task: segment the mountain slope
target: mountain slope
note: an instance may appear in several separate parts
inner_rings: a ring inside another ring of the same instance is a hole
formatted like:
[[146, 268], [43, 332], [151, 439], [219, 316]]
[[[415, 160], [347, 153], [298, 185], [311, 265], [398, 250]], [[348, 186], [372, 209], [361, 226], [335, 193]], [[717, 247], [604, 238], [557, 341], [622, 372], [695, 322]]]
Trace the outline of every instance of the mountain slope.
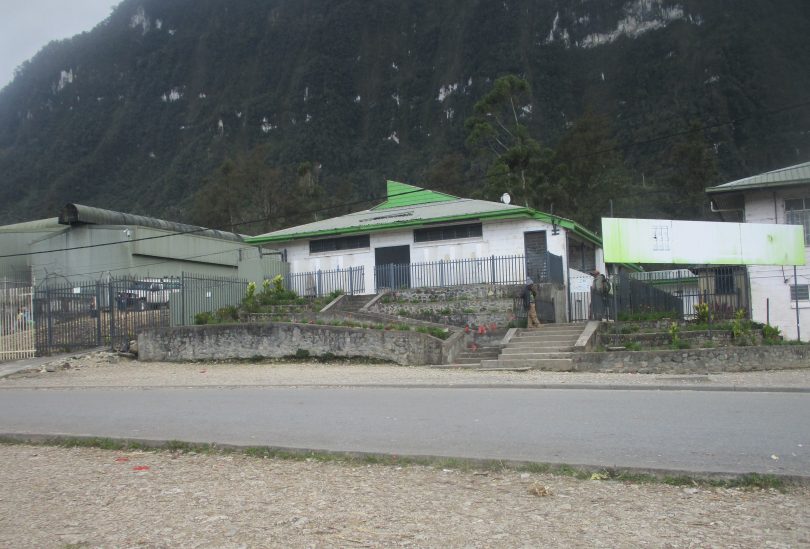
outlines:
[[[384, 177], [429, 184], [431, 167], [457, 153], [465, 158], [462, 179], [474, 175], [466, 159], [464, 121], [495, 78], [508, 72], [522, 75], [533, 85], [532, 108], [522, 114], [534, 136], [551, 146], [587, 109], [608, 116], [628, 166], [644, 179], [662, 177], [673, 141], [633, 144], [687, 129], [693, 120], [708, 126], [739, 118], [745, 121], [704, 132], [724, 179], [801, 161], [810, 157], [810, 108], [799, 108], [762, 116], [764, 112], [810, 99], [810, 38], [810, 5], [803, 0], [767, 1], [557, 0], [541, 3], [528, 0], [431, 2], [278, 0], [126, 0], [94, 31], [45, 47], [0, 94], [0, 223], [50, 215], [67, 200], [187, 221], [193, 199], [224, 159], [264, 144], [277, 165], [320, 164], [323, 185], [353, 189], [353, 198], [379, 194]], [[481, 183], [461, 184], [460, 192], [473, 192]]]

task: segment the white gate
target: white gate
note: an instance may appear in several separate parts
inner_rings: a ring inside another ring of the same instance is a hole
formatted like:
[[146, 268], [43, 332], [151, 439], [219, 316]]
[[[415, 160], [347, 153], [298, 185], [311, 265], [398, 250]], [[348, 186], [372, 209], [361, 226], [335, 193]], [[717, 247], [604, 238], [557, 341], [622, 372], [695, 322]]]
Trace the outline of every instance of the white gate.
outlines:
[[0, 362], [11, 361], [35, 356], [35, 331], [33, 316], [32, 287], [6, 288], [0, 287]]
[[570, 278], [570, 291], [569, 295], [570, 303], [570, 322], [576, 322], [590, 319], [591, 313], [591, 287], [593, 280], [593, 276], [575, 276], [572, 271]]

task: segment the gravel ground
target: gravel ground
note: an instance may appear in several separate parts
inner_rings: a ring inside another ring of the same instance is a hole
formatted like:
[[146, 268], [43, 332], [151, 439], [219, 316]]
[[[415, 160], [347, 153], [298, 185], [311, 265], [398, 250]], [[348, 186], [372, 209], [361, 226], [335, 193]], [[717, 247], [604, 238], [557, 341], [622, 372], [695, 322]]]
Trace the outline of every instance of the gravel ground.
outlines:
[[571, 547], [810, 547], [810, 489], [793, 487], [786, 494], [776, 491], [628, 484], [610, 481], [585, 481], [564, 477], [514, 472], [470, 472], [415, 466], [402, 467], [262, 459], [239, 455], [174, 454], [167, 452], [118, 452], [95, 449], [0, 445], [0, 480], [5, 488], [0, 495], [0, 546], [20, 548], [111, 547]]
[[148, 386], [232, 386], [259, 385], [293, 386], [316, 385], [326, 386], [343, 385], [421, 385], [425, 384], [454, 385], [480, 384], [485, 385], [541, 384], [560, 385], [583, 384], [735, 386], [742, 387], [797, 387], [810, 388], [810, 364], [806, 370], [781, 370], [684, 376], [657, 374], [564, 373], [535, 371], [518, 372], [461, 370], [388, 365], [297, 363], [157, 363], [140, 362], [105, 352], [97, 352], [52, 362], [37, 369], [0, 379], [0, 387], [78, 387], [101, 386], [119, 387]]

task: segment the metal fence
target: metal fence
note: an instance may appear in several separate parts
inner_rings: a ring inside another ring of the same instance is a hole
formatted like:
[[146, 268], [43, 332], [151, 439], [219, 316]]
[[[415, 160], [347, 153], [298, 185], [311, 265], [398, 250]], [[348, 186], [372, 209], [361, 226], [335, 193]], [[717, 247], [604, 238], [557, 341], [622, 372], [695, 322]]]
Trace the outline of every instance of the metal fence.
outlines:
[[740, 308], [749, 314], [745, 288], [748, 280], [743, 271], [730, 271], [724, 267], [696, 274], [683, 270], [661, 273], [646, 273], [622, 274], [611, 277], [611, 292], [604, 295], [592, 289], [590, 299], [590, 319], [620, 319], [652, 317], [664, 315], [671, 319], [694, 320], [723, 320], [732, 318]]
[[179, 291], [172, 293], [169, 299], [170, 321], [171, 326], [182, 326], [195, 324], [195, 317], [202, 313], [214, 313], [222, 308], [239, 306], [245, 298], [248, 284], [247, 280], [231, 277], [221, 277], [183, 273], [180, 279], [180, 287]]
[[16, 285], [4, 284], [0, 289], [0, 362], [15, 360], [35, 356], [35, 335], [33, 316], [32, 287], [23, 287]]
[[321, 297], [336, 291], [341, 291], [348, 295], [361, 294], [365, 293], [365, 279], [363, 266], [340, 269], [321, 271], [322, 270], [300, 273], [291, 273], [285, 277], [285, 284], [286, 288], [293, 291], [300, 296]]
[[125, 348], [144, 328], [169, 326], [169, 315], [166, 304], [147, 301], [147, 296], [134, 291], [139, 281], [133, 278], [127, 277], [96, 281], [56, 284], [52, 282], [35, 289], [33, 299], [33, 324], [35, 335], [35, 347], [38, 355], [49, 355], [60, 352], [68, 352], [102, 346], [110, 348]]
[[[404, 264], [388, 264], [375, 266], [375, 286], [376, 290], [431, 287], [442, 287], [478, 284], [524, 284], [526, 280], [526, 266], [525, 257], [521, 255], [494, 257]], [[562, 257], [546, 252], [538, 272], [540, 277], [533, 282], [551, 282], [564, 283]]]

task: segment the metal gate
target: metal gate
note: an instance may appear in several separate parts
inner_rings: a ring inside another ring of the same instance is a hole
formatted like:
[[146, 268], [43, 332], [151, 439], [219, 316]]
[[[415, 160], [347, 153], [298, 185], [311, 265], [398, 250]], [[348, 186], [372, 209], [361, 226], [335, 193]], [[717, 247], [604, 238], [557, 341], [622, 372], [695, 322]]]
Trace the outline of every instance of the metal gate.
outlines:
[[0, 291], [0, 362], [16, 360], [35, 356], [35, 333], [32, 315], [33, 308], [31, 287], [8, 287], [4, 284]]
[[146, 328], [170, 326], [168, 303], [150, 301], [138, 285], [143, 283], [130, 277], [104, 280], [56, 284], [52, 281], [34, 291], [33, 314], [36, 353], [41, 356], [62, 352], [71, 352], [101, 346], [114, 349], [126, 348], [131, 340], [135, 339], [138, 332]]

